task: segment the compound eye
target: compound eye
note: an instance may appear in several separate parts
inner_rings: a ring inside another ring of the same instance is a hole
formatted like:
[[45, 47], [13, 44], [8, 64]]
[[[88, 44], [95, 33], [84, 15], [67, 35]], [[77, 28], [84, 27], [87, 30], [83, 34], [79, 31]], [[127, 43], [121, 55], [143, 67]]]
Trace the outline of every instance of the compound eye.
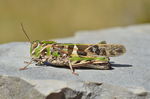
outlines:
[[35, 41], [32, 45], [32, 47], [33, 49], [37, 47], [38, 45], [37, 41], [36, 43]]

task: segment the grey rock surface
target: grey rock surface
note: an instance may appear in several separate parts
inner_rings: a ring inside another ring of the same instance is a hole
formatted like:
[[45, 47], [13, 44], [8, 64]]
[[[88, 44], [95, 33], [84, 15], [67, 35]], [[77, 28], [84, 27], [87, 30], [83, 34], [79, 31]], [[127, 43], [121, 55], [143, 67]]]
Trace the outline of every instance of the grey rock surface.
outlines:
[[77, 32], [75, 36], [73, 37], [61, 39], [55, 41], [68, 43], [72, 42], [73, 43], [96, 43], [100, 41], [105, 40], [109, 43], [121, 44], [126, 45], [127, 53], [122, 56], [118, 57], [113, 57], [111, 58], [113, 70], [104, 70], [82, 69], [76, 69], [76, 72], [79, 73], [79, 76], [74, 76], [76, 75], [71, 74], [70, 70], [65, 68], [59, 68], [48, 66], [35, 66], [35, 64], [31, 65], [28, 70], [20, 71], [19, 72], [19, 68], [25, 66], [24, 61], [30, 61], [29, 48], [30, 44], [26, 42], [16, 42], [5, 44], [1, 44], [0, 47], [0, 99], [150, 99], [150, 67], [149, 63], [150, 59], [150, 24], [142, 24], [144, 25], [139, 25], [124, 27], [120, 27], [109, 29], [100, 30], [86, 31]]

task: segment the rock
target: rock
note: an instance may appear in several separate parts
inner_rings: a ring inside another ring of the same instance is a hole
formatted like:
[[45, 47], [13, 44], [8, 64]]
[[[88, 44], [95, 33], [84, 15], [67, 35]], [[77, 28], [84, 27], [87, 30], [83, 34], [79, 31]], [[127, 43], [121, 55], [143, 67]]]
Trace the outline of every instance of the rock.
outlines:
[[125, 27], [121, 27], [103, 30], [83, 31], [79, 32], [73, 37], [68, 38], [64, 39], [58, 39], [57, 41], [61, 42], [86, 43], [97, 43], [100, 41], [106, 40], [109, 43], [114, 43], [126, 45], [127, 53], [122, 56], [118, 57], [113, 57], [111, 58], [113, 70], [104, 70], [82, 69], [76, 69], [76, 72], [79, 73], [79, 76], [72, 75], [69, 69], [49, 66], [36, 66], [32, 63], [29, 69], [23, 71], [19, 71], [19, 68], [25, 66], [24, 61], [30, 61], [29, 50], [30, 44], [25, 42], [16, 42], [5, 44], [0, 44], [0, 87], [0, 99], [149, 99], [150, 97], [150, 67], [149, 63], [150, 53], [150, 49], [149, 45], [150, 39], [150, 24], [143, 24], [145, 25], [140, 25]]
[[44, 99], [44, 96], [34, 88], [34, 85], [31, 85], [31, 84], [27, 82], [22, 79], [16, 77], [4, 76], [0, 76], [0, 99]]

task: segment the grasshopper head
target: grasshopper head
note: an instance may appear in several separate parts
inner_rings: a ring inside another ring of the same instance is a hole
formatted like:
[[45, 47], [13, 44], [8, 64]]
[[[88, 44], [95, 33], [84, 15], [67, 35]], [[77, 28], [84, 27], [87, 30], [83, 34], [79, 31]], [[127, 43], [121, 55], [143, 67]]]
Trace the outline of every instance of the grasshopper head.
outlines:
[[38, 40], [31, 42], [30, 54], [32, 58], [39, 58], [43, 50], [44, 51], [46, 49], [48, 55], [50, 51], [49, 48], [45, 47], [48, 45], [56, 43], [55, 41], [47, 41], [49, 40], [45, 41], [41, 41]]
[[21, 27], [23, 32], [30, 43], [31, 45], [30, 50], [30, 54], [32, 58], [40, 58], [40, 56], [42, 52], [42, 51], [46, 49], [47, 52], [46, 52], [48, 56], [50, 53], [50, 48], [49, 48], [45, 45], [56, 43], [55, 41], [48, 41], [50, 40], [44, 41], [38, 41], [40, 40], [32, 41], [32, 43], [24, 28], [22, 23], [21, 22]]
[[35, 58], [39, 58], [40, 56], [40, 51], [42, 48], [41, 41], [37, 40], [32, 42], [31, 41], [30, 53], [31, 57]]

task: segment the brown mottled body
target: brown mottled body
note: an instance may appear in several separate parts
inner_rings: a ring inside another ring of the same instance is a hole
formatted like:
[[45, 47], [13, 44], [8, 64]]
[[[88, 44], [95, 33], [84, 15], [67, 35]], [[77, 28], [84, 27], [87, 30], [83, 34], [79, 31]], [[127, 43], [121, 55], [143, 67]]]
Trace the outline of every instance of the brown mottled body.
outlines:
[[[94, 44], [89, 45], [79, 44], [70, 44], [54, 43], [56, 44], [51, 44], [51, 48], [50, 50], [51, 54], [50, 56], [46, 56], [46, 53], [45, 55], [41, 54], [40, 58], [38, 58], [42, 61], [37, 60], [39, 61], [39, 65], [44, 64], [45, 62], [53, 65], [60, 66], [69, 66], [69, 59], [74, 53], [72, 52], [76, 52], [75, 54], [81, 57], [86, 57], [109, 56], [117, 56], [125, 52], [124, 47], [122, 45], [106, 44], [98, 44], [92, 45]], [[109, 59], [108, 57], [108, 61], [91, 60], [71, 61], [72, 68], [73, 67], [77, 68], [81, 67], [85, 67], [97, 69], [109, 69], [111, 68], [109, 63]], [[60, 55], [58, 56], [52, 56], [53, 52], [56, 52]], [[40, 53], [45, 53], [48, 51], [46, 50], [44, 50]]]
[[28, 67], [32, 62], [36, 62], [38, 64], [36, 65], [41, 65], [45, 64], [46, 65], [50, 64], [58, 66], [67, 66], [71, 69], [72, 73], [77, 74], [74, 72], [74, 68], [78, 68], [82, 67], [86, 68], [103, 69], [110, 69], [111, 67], [109, 63], [109, 57], [117, 56], [122, 55], [126, 51], [124, 46], [123, 45], [107, 44], [106, 45], [106, 41], [103, 41], [98, 44], [80, 44], [62, 43], [58, 43], [54, 41], [45, 40], [43, 41], [36, 40], [36, 41], [31, 42], [24, 28], [22, 23], [21, 22], [21, 26], [24, 33], [29, 41], [31, 45], [30, 50], [30, 54], [32, 58], [30, 62], [26, 62], [29, 63], [24, 67], [19, 69], [22, 70], [27, 69], [27, 65]]
[[[50, 44], [48, 43], [44, 43], [41, 41], [36, 41], [32, 43], [31, 48], [31, 53], [32, 61], [36, 62], [38, 66], [39, 65], [48, 65], [63, 66], [67, 66], [72, 70], [73, 74], [74, 72], [73, 68], [89, 68], [105, 70], [107, 69], [111, 69], [111, 66], [109, 62], [109, 57], [117, 56], [122, 55], [126, 51], [124, 46], [123, 45], [111, 44], [80, 44], [62, 43], [54, 43]], [[104, 60], [102, 59], [99, 58], [104, 58]], [[77, 60], [76, 58], [77, 56]]]
[[94, 55], [99, 56], [103, 56], [112, 57], [121, 55], [126, 52], [126, 50], [124, 46], [123, 45], [115, 44], [94, 44], [96, 45], [92, 45], [87, 48], [86, 48], [84, 52], [88, 53], [87, 54], [87, 56], [93, 56]]

